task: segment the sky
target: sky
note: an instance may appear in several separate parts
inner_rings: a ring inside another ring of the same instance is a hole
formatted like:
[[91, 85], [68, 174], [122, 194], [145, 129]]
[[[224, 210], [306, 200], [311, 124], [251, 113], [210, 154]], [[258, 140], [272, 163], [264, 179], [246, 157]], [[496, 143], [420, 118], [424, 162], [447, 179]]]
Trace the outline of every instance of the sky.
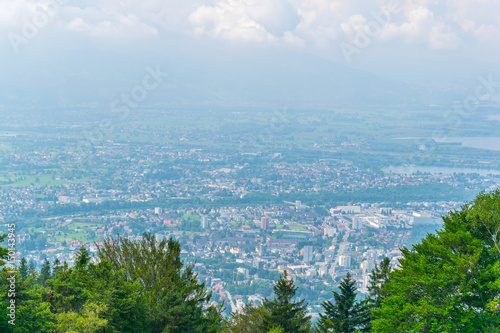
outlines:
[[[350, 0], [225, 0], [195, 1], [145, 0], [141, 1], [117, 0], [74, 1], [68, 0], [0, 0], [0, 59], [0, 105], [31, 104], [64, 105], [94, 103], [105, 103], [127, 89], [132, 89], [147, 73], [147, 69], [160, 67], [171, 76], [161, 81], [162, 95], [179, 97], [178, 102], [221, 100], [228, 99], [235, 102], [252, 100], [274, 101], [262, 91], [251, 94], [247, 90], [259, 90], [259, 82], [264, 82], [267, 90], [280, 95], [275, 102], [291, 100], [284, 80], [309, 82], [303, 90], [311, 89], [311, 82], [330, 84], [324, 76], [357, 77], [345, 81], [346, 85], [357, 86], [366, 78], [374, 74], [381, 78], [410, 85], [408, 89], [467, 90], [482, 75], [500, 75], [500, 2], [493, 0], [392, 0], [374, 1]], [[235, 79], [252, 83], [235, 88]], [[303, 97], [321, 101], [326, 92], [322, 95]], [[303, 89], [299, 84], [290, 88], [292, 92]], [[242, 91], [246, 97], [239, 100], [236, 96]]]

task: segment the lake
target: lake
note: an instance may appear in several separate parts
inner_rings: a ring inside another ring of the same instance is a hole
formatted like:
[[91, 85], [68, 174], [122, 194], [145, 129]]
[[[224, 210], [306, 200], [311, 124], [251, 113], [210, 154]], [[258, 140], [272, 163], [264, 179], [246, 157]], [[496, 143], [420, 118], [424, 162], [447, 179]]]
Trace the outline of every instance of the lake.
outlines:
[[500, 175], [500, 170], [493, 170], [470, 168], [463, 168], [445, 167], [417, 166], [409, 165], [407, 166], [390, 166], [383, 169], [384, 172], [402, 174], [410, 174], [415, 173], [419, 171], [423, 173], [439, 174], [443, 174], [450, 175], [456, 173], [462, 173], [469, 174], [476, 173], [482, 176], [486, 176], [490, 174], [496, 175]]
[[397, 138], [403, 140], [413, 140], [432, 139], [438, 143], [460, 143], [463, 147], [467, 147], [481, 149], [491, 150], [496, 151], [500, 151], [500, 137], [407, 137], [403, 138]]

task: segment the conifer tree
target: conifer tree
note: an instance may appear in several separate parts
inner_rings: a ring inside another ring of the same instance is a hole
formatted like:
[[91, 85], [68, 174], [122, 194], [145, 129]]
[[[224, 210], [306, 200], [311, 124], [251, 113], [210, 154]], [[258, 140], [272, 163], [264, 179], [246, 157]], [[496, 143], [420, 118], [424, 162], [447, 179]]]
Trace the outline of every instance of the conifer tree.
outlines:
[[369, 296], [365, 299], [364, 303], [366, 307], [367, 316], [369, 319], [365, 328], [366, 331], [371, 331], [372, 329], [371, 321], [375, 319], [371, 311], [378, 309], [382, 305], [382, 300], [386, 298], [389, 294], [385, 290], [384, 292], [383, 286], [389, 281], [390, 277], [391, 268], [390, 264], [390, 260], [387, 256], [380, 262], [380, 266], [376, 264], [374, 269], [371, 271], [369, 284], [367, 288], [369, 292]]
[[37, 275], [36, 266], [33, 260], [30, 260], [28, 267], [28, 272], [27, 270], [28, 276], [28, 277], [32, 277], [34, 281], [35, 280], [36, 280]]
[[311, 317], [307, 315], [307, 304], [304, 299], [297, 301], [292, 301], [295, 295], [298, 287], [294, 286], [293, 279], [289, 279], [286, 270], [277, 283], [273, 288], [275, 297], [272, 301], [265, 299], [262, 306], [265, 310], [262, 326], [262, 331], [266, 332], [275, 328], [281, 328], [284, 333], [293, 333], [309, 332], [311, 327]]
[[[0, 268], [1, 268], [5, 265], [5, 261], [2, 259], [5, 259], [8, 253], [8, 249], [0, 246]], [[3, 243], [3, 242], [8, 235], [6, 234], [2, 234], [4, 235], [0, 235], [0, 244]]]
[[49, 279], [51, 278], [51, 268], [50, 263], [46, 258], [43, 262], [42, 267], [39, 274], [38, 279], [38, 283], [44, 286], [46, 286], [45, 282]]
[[19, 273], [22, 279], [22, 281], [25, 281], [28, 277], [28, 265], [26, 260], [24, 257], [20, 260]]
[[59, 259], [57, 257], [54, 261], [53, 266], [53, 276], [57, 275], [58, 271], [60, 271], [61, 267], [61, 263]]
[[319, 332], [351, 333], [357, 330], [366, 331], [366, 327], [369, 320], [370, 319], [368, 310], [365, 302], [356, 302], [357, 289], [355, 285], [356, 281], [352, 279], [351, 275], [348, 273], [346, 277], [341, 282], [339, 286], [340, 294], [333, 290], [334, 300], [334, 304], [328, 300], [322, 303], [325, 313], [320, 315], [320, 319], [317, 328]]
[[373, 308], [377, 308], [381, 306], [382, 300], [388, 296], [388, 293], [382, 289], [382, 286], [389, 281], [391, 269], [390, 262], [390, 258], [386, 257], [380, 262], [380, 266], [376, 265], [375, 266], [371, 273], [370, 278], [368, 289], [370, 295], [369, 298], [370, 306]]
[[79, 249], [79, 250], [75, 257], [75, 262], [77, 269], [80, 269], [85, 268], [90, 261], [91, 259], [91, 255], [89, 251], [83, 246], [82, 245]]

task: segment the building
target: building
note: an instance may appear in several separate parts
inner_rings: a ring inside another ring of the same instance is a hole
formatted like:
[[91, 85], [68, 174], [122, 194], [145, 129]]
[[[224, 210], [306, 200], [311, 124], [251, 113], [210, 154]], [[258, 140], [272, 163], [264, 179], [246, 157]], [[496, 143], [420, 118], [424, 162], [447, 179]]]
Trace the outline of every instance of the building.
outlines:
[[270, 229], [269, 228], [270, 220], [270, 218], [266, 216], [261, 218], [261, 229], [266, 230]]
[[360, 267], [363, 273], [370, 273], [375, 267], [374, 261], [372, 260], [366, 260], [361, 263]]
[[443, 223], [442, 219], [425, 213], [420, 213], [414, 212], [410, 222], [413, 226], [422, 225], [438, 225]]
[[363, 224], [369, 227], [378, 229], [382, 228], [386, 228], [388, 219], [381, 218], [377, 216], [367, 216], [363, 217]]
[[359, 214], [361, 211], [361, 206], [338, 206], [336, 209], [340, 210], [341, 213], [348, 214]]
[[363, 225], [361, 218], [355, 217], [353, 218], [352, 219], [352, 228], [355, 230], [361, 230]]
[[163, 213], [163, 209], [159, 207], [156, 207], [155, 210], [155, 214], [156, 214], [158, 215]]
[[238, 269], [237, 267], [237, 272], [243, 275], [245, 280], [249, 278], [249, 270], [245, 268], [239, 267]]
[[371, 273], [368, 273], [363, 275], [363, 288], [366, 289], [367, 289], [370, 284], [370, 281]]
[[339, 256], [339, 266], [347, 268], [350, 268], [351, 264], [351, 256], [347, 255], [343, 255]]
[[207, 229], [209, 226], [209, 221], [208, 216], [202, 216], [201, 219], [201, 225], [202, 229]]
[[311, 246], [305, 246], [304, 249], [303, 254], [304, 262], [310, 262], [312, 260], [313, 254], [313, 247]]
[[262, 261], [258, 258], [254, 258], [252, 264], [253, 267], [255, 268], [262, 269], [264, 266], [264, 262]]
[[336, 228], [334, 227], [325, 227], [324, 230], [324, 236], [331, 237], [335, 237], [336, 233]]

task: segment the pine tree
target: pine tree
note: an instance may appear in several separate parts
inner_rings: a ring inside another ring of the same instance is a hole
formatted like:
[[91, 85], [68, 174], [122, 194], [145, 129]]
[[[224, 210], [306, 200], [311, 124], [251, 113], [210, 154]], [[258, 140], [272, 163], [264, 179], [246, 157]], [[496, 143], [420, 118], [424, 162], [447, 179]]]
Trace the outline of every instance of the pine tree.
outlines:
[[373, 308], [377, 308], [381, 306], [382, 300], [388, 296], [387, 292], [383, 291], [382, 286], [389, 281], [391, 269], [390, 263], [390, 259], [387, 257], [380, 262], [380, 266], [376, 265], [372, 271], [370, 276], [370, 280], [368, 288], [369, 294], [370, 294], [369, 299], [370, 306]]
[[390, 295], [387, 292], [383, 290], [383, 286], [389, 281], [390, 277], [391, 268], [390, 263], [390, 259], [386, 256], [380, 263], [380, 267], [376, 264], [374, 269], [371, 271], [369, 284], [368, 287], [369, 295], [366, 299], [365, 302], [367, 309], [367, 314], [370, 319], [367, 323], [366, 329], [370, 331], [372, 328], [371, 321], [375, 319], [371, 311], [380, 308], [383, 300]]
[[351, 275], [348, 273], [346, 277], [341, 282], [339, 286], [340, 294], [334, 291], [333, 290], [335, 304], [333, 304], [328, 300], [322, 303], [325, 313], [320, 315], [320, 319], [318, 325], [318, 331], [323, 332], [351, 333], [357, 330], [366, 331], [366, 326], [370, 318], [365, 302], [356, 302], [357, 289], [355, 285], [356, 281], [352, 279]]
[[61, 263], [57, 257], [54, 261], [53, 266], [53, 276], [56, 276], [59, 271], [61, 270], [61, 265], [62, 267]]
[[85, 268], [90, 261], [91, 259], [91, 255], [89, 251], [83, 246], [82, 245], [79, 249], [79, 250], [75, 257], [76, 268], [78, 269], [82, 269]]
[[32, 277], [34, 281], [35, 279], [36, 281], [37, 274], [36, 270], [36, 266], [33, 260], [30, 260], [27, 273], [28, 273], [28, 277]]
[[51, 267], [49, 261], [46, 259], [45, 259], [42, 265], [38, 278], [38, 283], [44, 286], [46, 286], [45, 282], [49, 279], [51, 278]]
[[[5, 259], [8, 253], [8, 249], [0, 246], [0, 268], [4, 266], [5, 265], [5, 261], [2, 259]], [[2, 234], [4, 235], [0, 235], [0, 244], [2, 244], [7, 236], [7, 234]]]
[[309, 332], [311, 327], [311, 317], [307, 315], [307, 304], [304, 304], [305, 300], [295, 301], [292, 300], [296, 293], [298, 287], [294, 286], [293, 280], [288, 278], [286, 270], [282, 276], [274, 287], [274, 292], [275, 296], [274, 300], [270, 301], [266, 298], [263, 303], [263, 308], [265, 309], [262, 327], [262, 331], [266, 332], [274, 328], [281, 328], [284, 333], [294, 333]]
[[24, 281], [28, 278], [28, 267], [26, 259], [23, 257], [20, 262], [19, 271], [20, 274], [23, 282]]

